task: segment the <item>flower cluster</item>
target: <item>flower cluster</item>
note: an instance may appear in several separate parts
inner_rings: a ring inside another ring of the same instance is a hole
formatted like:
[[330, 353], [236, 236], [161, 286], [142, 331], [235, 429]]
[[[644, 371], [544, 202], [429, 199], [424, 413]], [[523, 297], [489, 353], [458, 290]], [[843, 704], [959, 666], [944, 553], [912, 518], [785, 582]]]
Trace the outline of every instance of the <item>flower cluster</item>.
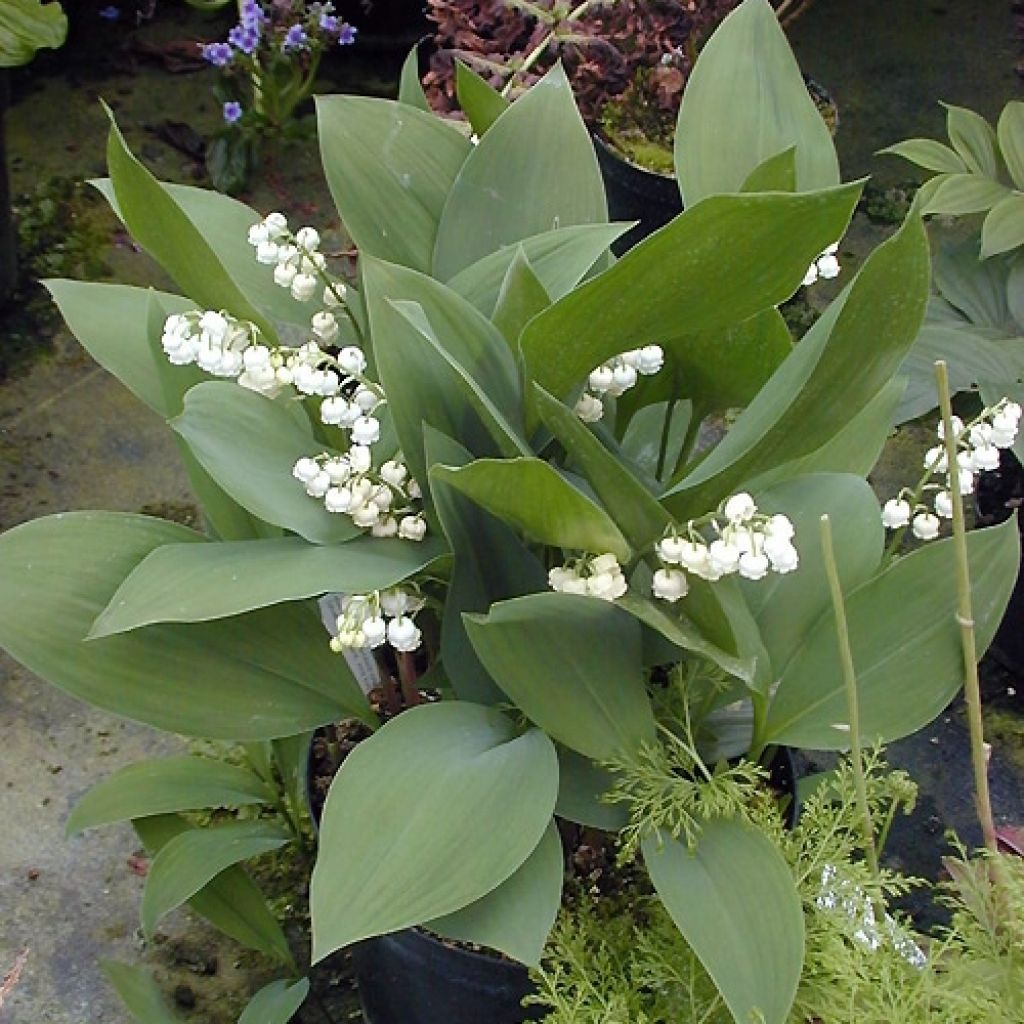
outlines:
[[256, 258], [259, 263], [274, 267], [273, 280], [278, 286], [288, 289], [296, 301], [307, 302], [316, 295], [322, 278], [328, 281], [324, 294], [324, 303], [333, 307], [345, 302], [346, 289], [342, 283], [329, 280], [326, 274], [326, 257], [319, 250], [320, 236], [315, 228], [306, 226], [291, 234], [284, 214], [274, 212], [249, 229], [248, 240], [256, 251]]
[[[682, 534], [672, 527], [654, 548], [662, 566], [653, 574], [652, 589], [655, 597], [673, 603], [688, 593], [687, 572], [709, 581], [716, 581], [724, 576], [736, 573], [749, 580], [761, 580], [771, 571], [781, 574], [789, 573], [799, 566], [799, 554], [793, 543], [794, 530], [789, 518], [780, 514], [768, 516], [758, 513], [755, 502], [749, 494], [741, 492], [725, 501], [718, 512], [689, 522]], [[700, 530], [708, 526], [717, 536], [709, 544]]]
[[589, 374], [587, 388], [580, 397], [575, 406], [576, 415], [585, 423], [598, 422], [605, 412], [601, 396], [618, 397], [637, 384], [639, 375], [653, 375], [661, 369], [664, 363], [664, 353], [660, 346], [651, 344], [638, 349], [626, 351], [597, 367]]
[[815, 284], [819, 279], [832, 279], [838, 276], [841, 269], [838, 258], [838, 243], [833, 243], [824, 250], [811, 264], [802, 282], [805, 287]]
[[330, 642], [331, 649], [338, 654], [347, 648], [377, 648], [388, 642], [396, 651], [405, 653], [415, 651], [421, 645], [422, 635], [413, 618], [425, 603], [422, 597], [412, 591], [400, 588], [376, 592], [364, 595], [353, 595], [343, 598], [342, 613], [336, 619], [336, 634]]
[[612, 552], [598, 555], [582, 557], [550, 570], [548, 576], [550, 586], [558, 592], [588, 596], [611, 601], [626, 594], [627, 583], [617, 558]]
[[323, 453], [315, 457], [302, 457], [293, 465], [293, 475], [304, 487], [309, 496], [323, 500], [327, 512], [349, 515], [358, 527], [369, 530], [376, 537], [398, 537], [405, 540], [421, 541], [426, 534], [426, 522], [412, 504], [422, 496], [416, 481], [410, 478], [407, 467], [399, 460], [388, 460], [377, 471], [373, 471], [371, 450], [368, 445], [353, 444], [344, 455]]
[[[902, 529], [909, 526], [917, 539], [925, 541], [935, 539], [940, 533], [942, 519], [952, 519], [953, 505], [947, 453], [944, 443], [944, 424], [940, 419], [937, 430], [938, 444], [927, 451], [924, 458], [925, 474], [915, 490], [905, 488], [884, 504], [881, 515], [884, 526], [889, 529]], [[951, 424], [956, 441], [959, 488], [962, 496], [974, 493], [976, 474], [998, 469], [1000, 462], [1000, 450], [1011, 447], [1016, 439], [1022, 412], [1020, 405], [1005, 398], [986, 408], [966, 426], [958, 416], [952, 416]], [[932, 509], [921, 502], [924, 492], [933, 492]], [[929, 483], [930, 478], [937, 475], [944, 478], [942, 484]]]

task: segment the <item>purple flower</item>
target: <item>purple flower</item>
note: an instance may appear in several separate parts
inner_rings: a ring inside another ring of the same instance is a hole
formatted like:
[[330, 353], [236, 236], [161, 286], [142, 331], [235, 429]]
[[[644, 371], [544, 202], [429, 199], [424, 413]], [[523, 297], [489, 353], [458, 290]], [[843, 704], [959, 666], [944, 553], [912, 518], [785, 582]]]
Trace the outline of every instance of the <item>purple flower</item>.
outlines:
[[114, 5], [109, 5], [97, 11], [100, 18], [110, 21], [115, 21], [119, 19], [120, 11], [118, 7]]
[[227, 43], [221, 42], [205, 45], [202, 50], [202, 55], [205, 60], [212, 65], [219, 68], [225, 67], [233, 58], [233, 50]]
[[248, 55], [252, 54], [258, 46], [260, 38], [260, 32], [258, 27], [250, 25], [243, 25], [239, 24], [232, 28], [228, 36], [228, 41], [232, 47], [241, 52]]
[[267, 16], [260, 5], [256, 0], [243, 0], [240, 12], [240, 19], [243, 27], [259, 30], [260, 26], [267, 20]]
[[303, 27], [299, 24], [294, 24], [288, 30], [283, 41], [282, 46], [282, 51], [290, 51], [308, 48], [308, 37]]
[[243, 114], [243, 110], [241, 104], [236, 101], [228, 101], [223, 104], [222, 112], [224, 121], [228, 124], [232, 125], [239, 121]]
[[341, 46], [354, 44], [358, 29], [345, 21], [340, 27], [338, 41]]
[[340, 32], [341, 24], [338, 17], [330, 14], [325, 13], [320, 16], [319, 26], [323, 31], [329, 34], [336, 35]]

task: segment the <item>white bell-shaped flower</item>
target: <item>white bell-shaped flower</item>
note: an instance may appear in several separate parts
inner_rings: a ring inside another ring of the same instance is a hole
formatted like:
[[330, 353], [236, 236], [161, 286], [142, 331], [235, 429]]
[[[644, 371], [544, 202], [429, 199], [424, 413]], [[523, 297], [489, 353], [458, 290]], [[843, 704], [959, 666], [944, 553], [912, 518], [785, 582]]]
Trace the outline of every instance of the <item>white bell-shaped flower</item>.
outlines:
[[427, 531], [427, 525], [424, 519], [418, 515], [409, 515], [403, 517], [399, 523], [398, 532], [398, 536], [402, 539], [418, 542], [423, 540]]
[[940, 520], [936, 515], [926, 512], [919, 512], [913, 517], [912, 526], [912, 531], [915, 537], [925, 541], [934, 539], [939, 535], [940, 527]]
[[391, 620], [388, 625], [387, 634], [389, 643], [399, 652], [413, 652], [420, 646], [422, 636], [421, 632], [412, 619], [406, 616], [401, 616]]
[[912, 511], [910, 504], [905, 499], [894, 498], [888, 500], [883, 507], [881, 515], [883, 524], [886, 528], [895, 529], [907, 526], [910, 522]]
[[684, 573], [677, 569], [659, 569], [654, 573], [652, 581], [652, 592], [655, 597], [673, 604], [688, 593], [688, 582]]

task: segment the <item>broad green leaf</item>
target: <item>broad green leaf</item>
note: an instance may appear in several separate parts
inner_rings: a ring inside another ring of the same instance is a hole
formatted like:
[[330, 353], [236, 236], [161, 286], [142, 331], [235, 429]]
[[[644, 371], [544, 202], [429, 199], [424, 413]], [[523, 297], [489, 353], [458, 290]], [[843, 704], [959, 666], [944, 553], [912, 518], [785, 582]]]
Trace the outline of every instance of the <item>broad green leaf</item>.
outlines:
[[820, 617], [831, 612], [828, 581], [825, 574], [819, 538], [821, 515], [829, 515], [832, 525], [837, 565], [844, 592], [866, 582], [878, 569], [885, 541], [879, 506], [872, 489], [863, 478], [844, 474], [815, 474], [784, 482], [756, 495], [759, 512], [788, 515], [795, 529], [794, 543], [800, 553], [799, 569], [787, 575], [772, 574], [760, 581], [741, 581], [742, 589], [759, 628], [773, 671], [773, 679], [778, 677]]
[[414, 478], [423, 486], [426, 480], [422, 433], [424, 423], [458, 439], [476, 455], [497, 454], [489, 429], [482, 423], [467, 395], [464, 378], [426, 341], [419, 325], [396, 308], [396, 303], [417, 302], [433, 336], [458, 365], [482, 388], [499, 412], [515, 426], [520, 414], [517, 374], [512, 353], [497, 328], [454, 291], [424, 275], [402, 267], [363, 257], [361, 263], [377, 368], [389, 402], [399, 442]]
[[[507, 881], [536, 848], [548, 826], [555, 803], [558, 781], [557, 757], [551, 741], [537, 728], [519, 734], [504, 713], [458, 700], [416, 707], [395, 718], [349, 754], [329, 791], [321, 824], [319, 850], [310, 888], [314, 962], [357, 940], [432, 920], [468, 906]], [[416, 783], [392, 788], [386, 801], [380, 799], [379, 780], [390, 777]]]
[[495, 121], [462, 165], [447, 197], [438, 227], [432, 266], [434, 277], [445, 280], [500, 248], [553, 228], [608, 221], [603, 183], [590, 137], [578, 112], [564, 71], [558, 64]]
[[206, 381], [192, 388], [186, 396], [183, 412], [171, 422], [176, 433], [183, 438], [202, 467], [234, 501], [261, 519], [294, 532], [311, 542], [322, 544], [344, 541], [362, 533], [347, 516], [328, 513], [321, 500], [310, 497], [291, 473], [298, 458], [316, 454], [324, 449], [304, 417], [296, 416], [289, 400], [272, 400], [227, 381]]
[[418, 572], [443, 554], [444, 548], [438, 537], [427, 537], [422, 543], [362, 536], [340, 545], [316, 546], [294, 537], [277, 539], [203, 544], [168, 544], [153, 551], [127, 577], [92, 627], [90, 638], [109, 636], [158, 622], [199, 622], [222, 618], [279, 603], [317, 596], [330, 592], [363, 593], [389, 588]]
[[59, 2], [42, 2], [38, 0], [5, 0], [0, 5], [0, 69], [21, 66], [30, 62], [40, 48], [60, 48], [64, 43], [68, 28], [68, 20]]
[[112, 118], [107, 147], [108, 166], [119, 213], [132, 236], [174, 279], [183, 292], [203, 308], [225, 310], [238, 318], [254, 322], [272, 339], [276, 337], [269, 322], [256, 308], [233, 280], [215, 251], [198, 228], [161, 184], [128, 150], [116, 122]]
[[[549, 395], [538, 385], [534, 385], [534, 393], [539, 415], [544, 424], [564, 447], [572, 462], [584, 475], [614, 522], [634, 551], [643, 552], [659, 539], [673, 520], [630, 470], [612, 454], [570, 409]], [[598, 551], [591, 547], [584, 550]]]
[[[546, 570], [510, 527], [441, 479], [432, 479], [431, 489], [435, 510], [454, 557], [441, 625], [441, 652], [448, 676], [456, 693], [462, 699], [484, 704], [500, 703], [505, 697], [486, 673], [469, 641], [462, 616], [463, 612], [486, 612], [494, 602], [547, 588]], [[471, 461], [471, 453], [454, 441], [428, 428], [424, 431], [427, 463], [461, 466]]]
[[101, 960], [101, 968], [109, 983], [114, 989], [137, 1024], [182, 1024], [182, 1019], [170, 1009], [160, 988], [147, 971], [110, 960]]
[[613, 786], [615, 779], [613, 774], [590, 759], [560, 744], [557, 748], [559, 763], [559, 791], [555, 810], [558, 816], [577, 823], [608, 831], [619, 831], [629, 823], [629, 813], [625, 803], [606, 803], [602, 798]]
[[874, 251], [847, 289], [831, 304], [730, 429], [723, 441], [661, 500], [679, 520], [702, 514], [751, 478], [814, 451], [838, 434], [892, 379], [916, 335], [924, 310], [929, 278], [928, 242], [919, 218], [912, 218], [892, 237]]
[[531, 266], [523, 248], [519, 246], [502, 283], [491, 319], [514, 349], [520, 333], [530, 319], [551, 304], [551, 299]]
[[461, 468], [433, 467], [430, 479], [443, 481], [470, 498], [482, 507], [540, 543], [580, 551], [597, 553], [612, 552], [623, 562], [630, 557], [630, 546], [609, 514], [546, 462], [535, 458], [479, 459]]
[[481, 138], [510, 105], [507, 99], [480, 76], [460, 60], [455, 60], [456, 93], [460, 107], [470, 123], [475, 134]]
[[639, 624], [630, 615], [605, 600], [550, 592], [529, 595], [493, 605], [488, 615], [465, 615], [470, 641], [492, 677], [523, 713], [553, 738], [584, 755], [598, 760], [635, 752], [644, 741], [654, 740], [656, 725], [643, 682]]
[[[668, 401], [644, 404], [630, 417], [621, 442], [621, 451], [624, 457], [629, 458], [641, 473], [660, 483], [672, 471], [681, 453], [693, 412], [692, 402], [684, 401], [675, 402], [670, 411]], [[664, 457], [660, 474], [658, 469], [664, 437]], [[666, 434], [665, 416], [671, 416]]]
[[448, 281], [448, 286], [462, 296], [487, 317], [491, 317], [509, 267], [521, 247], [543, 287], [553, 301], [561, 298], [579, 282], [614, 241], [630, 228], [630, 223], [582, 225], [560, 228], [542, 233], [504, 247], [465, 268]]
[[947, 111], [947, 129], [951, 143], [970, 171], [994, 180], [998, 178], [999, 170], [996, 133], [985, 119], [971, 110], [943, 103]]
[[341, 219], [360, 252], [426, 272], [430, 270], [435, 238], [444, 203], [459, 170], [473, 148], [468, 140], [441, 119], [403, 103], [375, 98], [351, 96], [317, 97], [318, 136], [325, 175]]
[[714, 819], [703, 824], [696, 850], [692, 852], [677, 840], [648, 838], [642, 842], [644, 861], [656, 889], [670, 916], [713, 980], [737, 1024], [758, 1020], [768, 1024], [783, 1024], [787, 1021], [804, 963], [804, 924], [801, 900], [790, 870], [778, 847], [766, 835], [748, 825], [729, 819]]
[[[221, 872], [188, 900], [189, 906], [217, 928], [246, 947], [258, 950], [295, 969], [286, 937], [258, 887], [240, 865], [234, 865]], [[178, 815], [170, 814], [147, 817], [133, 821], [133, 826], [150, 857], [155, 858], [171, 842], [183, 835], [198, 831]]]
[[78, 512], [46, 517], [15, 528], [0, 536], [0, 576], [6, 583], [0, 594], [0, 645], [33, 672], [87, 703], [171, 732], [201, 737], [240, 740], [290, 735], [351, 714], [373, 723], [373, 718], [351, 674], [326, 646], [321, 624], [311, 610], [295, 603], [210, 624], [156, 626], [136, 632], [83, 643], [83, 639], [124, 578], [154, 549], [165, 544], [202, 542], [201, 536], [181, 526], [141, 516], [102, 512]]
[[[923, 727], [942, 711], [962, 685], [963, 665], [956, 605], [953, 541], [944, 539], [912, 553], [846, 596], [846, 611], [858, 688], [862, 735], [866, 743], [893, 741]], [[785, 669], [770, 708], [765, 740], [814, 749], [846, 749], [849, 743], [848, 714], [833, 620], [825, 615], [805, 638]], [[1019, 564], [1019, 542], [1015, 519], [998, 526], [968, 534], [974, 616], [979, 655], [987, 648], [1008, 602]]]
[[[859, 184], [816, 193], [716, 196], [690, 208], [627, 253], [612, 268], [566, 295], [529, 323], [520, 342], [529, 375], [557, 398], [562, 398], [598, 364], [627, 349], [692, 333], [721, 329], [740, 322], [789, 297], [800, 284], [810, 263], [831, 243], [843, 234], [859, 194]], [[587, 331], [581, 336], [580, 324], [587, 324]]]
[[981, 257], [985, 259], [998, 254], [1018, 249], [1024, 245], [1024, 194], [1012, 193], [993, 206], [983, 222], [981, 240]]
[[282, 979], [272, 982], [259, 990], [248, 1004], [237, 1024], [287, 1024], [305, 1001], [310, 989], [309, 979], [304, 978], [292, 983]]
[[791, 462], [785, 463], [749, 481], [747, 485], [752, 492], [762, 491], [780, 482], [811, 474], [824, 473], [848, 473], [865, 478], [875, 466], [891, 434], [897, 408], [907, 384], [906, 378], [901, 376], [889, 381], [845, 426], [820, 448]]
[[740, 191], [745, 192], [758, 192], [773, 191], [792, 192], [796, 191], [796, 146], [791, 146], [772, 156], [768, 157], [750, 173], [744, 182]]
[[124, 285], [52, 279], [44, 282], [72, 333], [95, 360], [115, 376], [141, 400], [164, 418], [178, 414], [181, 406], [169, 404], [163, 378], [171, 378], [180, 395], [204, 377], [196, 367], [174, 367], [164, 359], [162, 365], [155, 361], [150, 344], [148, 316], [152, 297], [156, 298], [167, 314], [184, 312], [194, 308], [194, 303], [182, 297]]
[[1013, 181], [1017, 188], [1024, 190], [1024, 101], [1010, 101], [1005, 106], [998, 121], [997, 130], [999, 147]]
[[954, 150], [935, 140], [920, 138], [913, 138], [879, 150], [877, 155], [892, 155], [901, 157], [923, 168], [937, 172], [958, 174], [967, 172], [968, 168], [961, 157]]
[[800, 192], [836, 186], [840, 179], [838, 161], [829, 130], [817, 109], [771, 5], [765, 0], [746, 0], [726, 18], [703, 47], [683, 93], [675, 135], [675, 170], [686, 207], [715, 193], [738, 192], [749, 175], [765, 161], [791, 146], [796, 148], [796, 187]]
[[492, 948], [530, 966], [539, 964], [547, 939], [559, 910], [562, 892], [563, 860], [562, 844], [557, 827], [553, 821], [548, 826], [535, 850], [508, 879], [481, 899], [452, 914], [427, 922], [427, 927], [445, 937]]
[[989, 210], [1003, 199], [1010, 195], [1010, 190], [1004, 185], [976, 174], [949, 174], [938, 186], [933, 194], [921, 209], [922, 214], [942, 214], [956, 216], [978, 213]]
[[281, 848], [291, 840], [290, 834], [281, 826], [270, 821], [256, 820], [233, 822], [185, 831], [162, 846], [149, 865], [141, 905], [141, 921], [144, 934], [150, 939], [159, 919], [191, 898], [224, 870], [241, 862]]
[[419, 77], [419, 63], [418, 56], [419, 44], [417, 43], [409, 52], [403, 63], [400, 75], [398, 100], [402, 103], [429, 113], [430, 108]]
[[272, 760], [282, 781], [285, 796], [290, 802], [294, 813], [301, 814], [303, 810], [308, 809], [308, 773], [310, 752], [313, 736], [312, 730], [294, 735], [271, 740]]
[[941, 245], [935, 257], [933, 274], [936, 287], [942, 298], [951, 304], [975, 327], [993, 327], [1007, 334], [1017, 333], [1008, 301], [1014, 293], [1008, 282], [1010, 264], [1006, 258], [981, 260], [977, 235], [959, 243]]
[[91, 788], [77, 803], [67, 821], [66, 834], [71, 836], [87, 828], [152, 815], [209, 807], [233, 807], [273, 802], [275, 795], [260, 778], [247, 769], [209, 758], [194, 756], [181, 756], [140, 762], [126, 767]]

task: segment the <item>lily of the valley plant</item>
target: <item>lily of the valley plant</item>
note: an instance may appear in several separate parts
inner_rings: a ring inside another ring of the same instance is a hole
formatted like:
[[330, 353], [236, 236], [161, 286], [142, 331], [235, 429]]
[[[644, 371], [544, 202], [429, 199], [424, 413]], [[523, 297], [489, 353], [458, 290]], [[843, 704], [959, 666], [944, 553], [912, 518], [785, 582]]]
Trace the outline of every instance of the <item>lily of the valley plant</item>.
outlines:
[[[857, 672], [864, 741], [890, 741], [922, 727], [945, 707], [962, 682], [948, 540], [884, 562], [882, 511], [865, 479], [885, 439], [902, 384], [894, 378], [923, 318], [929, 275], [927, 240], [916, 218], [874, 252], [809, 332], [794, 345], [777, 308], [847, 228], [861, 185], [840, 183], [833, 147], [766, 0], [745, 0], [704, 49], [681, 109], [677, 171], [687, 210], [615, 263], [607, 247], [629, 225], [611, 224], [590, 140], [559, 68], [510, 106], [476, 78], [461, 96], [479, 144], [426, 111], [408, 80], [400, 101], [328, 96], [317, 103], [323, 165], [344, 225], [360, 251], [356, 279], [343, 282], [320, 247], [318, 229], [199, 190], [156, 182], [111, 129], [105, 191], [135, 238], [177, 281], [181, 295], [117, 285], [49, 282], [66, 320], [87, 349], [172, 424], [207, 522], [205, 533], [144, 516], [88, 511], [41, 518], [0, 537], [0, 641], [29, 668], [81, 699], [171, 732], [245, 744], [247, 768], [187, 756], [133, 766], [103, 783], [75, 808], [72, 830], [131, 818], [153, 856], [142, 905], [145, 931], [184, 899], [243, 943], [277, 956], [291, 976], [259, 994], [262, 1020], [287, 1020], [306, 992], [282, 934], [239, 862], [299, 840], [305, 755], [312, 729], [351, 716], [373, 731], [346, 759], [326, 799], [311, 890], [314, 962], [361, 939], [417, 925], [537, 963], [559, 906], [563, 863], [555, 816], [621, 835], [737, 1021], [785, 1021], [801, 974], [804, 944], [800, 895], [778, 848], [747, 820], [747, 796], [774, 744], [840, 751], [849, 744], [846, 697], [816, 523], [830, 516]], [[1011, 589], [1019, 542], [1013, 523], [969, 536], [978, 644], [986, 646]], [[262, 816], [196, 829], [179, 811], [264, 804]], [[382, 726], [364, 692], [378, 684], [403, 711]], [[738, 409], [717, 445], [700, 427]], [[313, 599], [337, 594], [328, 637]]]

